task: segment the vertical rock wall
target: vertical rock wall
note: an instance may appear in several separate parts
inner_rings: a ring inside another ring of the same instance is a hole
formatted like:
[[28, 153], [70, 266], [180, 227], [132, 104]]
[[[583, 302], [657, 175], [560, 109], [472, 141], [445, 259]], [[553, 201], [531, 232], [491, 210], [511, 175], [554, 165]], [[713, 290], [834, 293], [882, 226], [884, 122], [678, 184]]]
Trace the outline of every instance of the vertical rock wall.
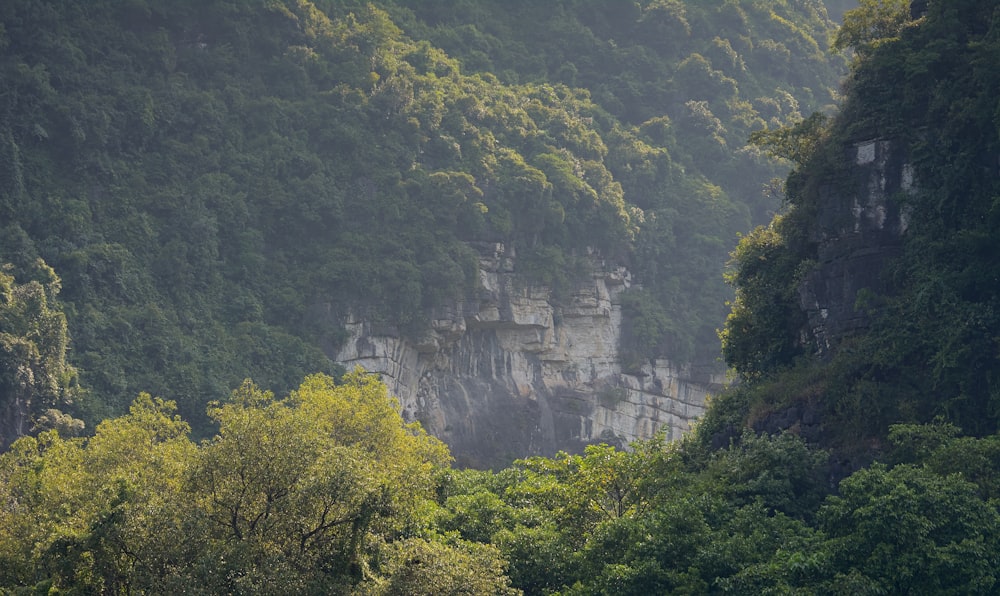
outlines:
[[419, 420], [429, 432], [448, 443], [459, 465], [497, 467], [508, 465], [513, 459], [535, 454], [550, 455], [559, 450], [578, 451], [588, 443], [603, 442], [620, 445], [650, 437], [662, 429], [670, 439], [678, 438], [704, 410], [707, 394], [721, 388], [723, 379], [717, 366], [699, 370], [659, 360], [648, 363], [639, 374], [623, 374], [617, 359], [622, 316], [618, 296], [631, 282], [624, 267], [608, 269], [596, 261], [590, 280], [576, 287], [569, 299], [556, 304], [547, 288], [528, 285], [513, 273], [512, 261], [500, 245], [491, 245], [480, 258], [480, 281], [477, 294], [434, 314], [431, 332], [419, 340], [406, 339], [393, 332], [356, 319], [347, 322], [348, 338], [336, 358], [349, 369], [357, 365], [378, 373], [398, 397], [407, 420]]
[[801, 308], [808, 314], [811, 339], [821, 353], [829, 351], [837, 339], [865, 327], [868, 321], [864, 303], [864, 292], [869, 291], [874, 295], [884, 295], [890, 291], [882, 277], [885, 264], [899, 254], [908, 222], [908, 212], [898, 199], [914, 189], [914, 175], [901, 144], [876, 138], [847, 147], [845, 157], [851, 165], [846, 184], [826, 188], [820, 202], [817, 231], [818, 261], [800, 287]]

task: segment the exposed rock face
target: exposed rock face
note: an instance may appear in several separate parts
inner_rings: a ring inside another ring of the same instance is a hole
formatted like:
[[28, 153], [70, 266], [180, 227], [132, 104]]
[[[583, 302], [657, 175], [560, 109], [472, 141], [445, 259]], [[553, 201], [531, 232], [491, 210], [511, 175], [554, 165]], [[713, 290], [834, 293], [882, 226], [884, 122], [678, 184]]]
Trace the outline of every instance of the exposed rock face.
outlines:
[[914, 186], [913, 169], [899, 145], [886, 140], [871, 140], [848, 147], [847, 151], [852, 173], [846, 187], [828, 187], [821, 198], [818, 216], [818, 263], [800, 286], [801, 307], [807, 313], [812, 339], [821, 353], [828, 352], [837, 339], [866, 326], [868, 321], [863, 302], [865, 290], [877, 295], [885, 295], [888, 289], [882, 277], [884, 265], [899, 253], [908, 222], [908, 212], [897, 200], [900, 194], [912, 192]]
[[558, 305], [547, 288], [527, 285], [513, 273], [512, 260], [505, 255], [503, 245], [490, 245], [481, 257], [478, 294], [435, 314], [430, 334], [417, 341], [406, 339], [389, 329], [377, 329], [364, 321], [350, 320], [346, 326], [350, 335], [336, 359], [349, 368], [357, 365], [379, 373], [400, 401], [406, 419], [421, 421], [427, 431], [448, 443], [459, 465], [494, 467], [507, 465], [515, 458], [536, 454], [551, 455], [558, 450], [577, 451], [588, 443], [601, 442], [622, 445], [636, 439], [649, 438], [662, 428], [669, 439], [676, 438], [704, 411], [707, 394], [721, 388], [722, 378], [717, 369], [698, 371], [660, 359], [647, 364], [638, 375], [623, 374], [617, 360], [622, 314], [617, 298], [631, 281], [625, 268], [607, 269], [596, 262], [592, 278], [575, 289], [570, 298]]

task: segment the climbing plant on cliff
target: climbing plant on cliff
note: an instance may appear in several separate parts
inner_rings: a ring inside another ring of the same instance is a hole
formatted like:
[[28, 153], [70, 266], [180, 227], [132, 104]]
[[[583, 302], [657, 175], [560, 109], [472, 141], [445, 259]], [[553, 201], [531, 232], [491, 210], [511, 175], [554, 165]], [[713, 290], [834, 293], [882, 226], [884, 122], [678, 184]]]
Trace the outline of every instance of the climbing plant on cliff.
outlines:
[[839, 141], [833, 136], [830, 118], [823, 113], [815, 113], [801, 121], [781, 128], [756, 131], [750, 137], [751, 142], [772, 156], [789, 161], [794, 166], [781, 188], [784, 211], [766, 227], [761, 226], [742, 238], [731, 256], [730, 269], [724, 277], [737, 291], [721, 334], [723, 356], [746, 382], [790, 366], [796, 357], [810, 352], [813, 346], [801, 336], [807, 320], [800, 304], [799, 286], [817, 259], [815, 229], [818, 210], [816, 196], [843, 172], [841, 152], [834, 149]]
[[[994, 331], [1000, 323], [1000, 270], [990, 248], [998, 241], [996, 196], [1000, 193], [1000, 140], [997, 133], [996, 95], [1000, 92], [1000, 76], [986, 64], [993, 62], [1000, 51], [1000, 11], [990, 2], [929, 3], [927, 15], [902, 33], [896, 45], [858, 71], [852, 81], [860, 100], [882, 78], [904, 65], [895, 89], [887, 91], [889, 102], [902, 108], [895, 113], [880, 112], [878, 130], [898, 131], [912, 157], [917, 192], [905, 201], [912, 214], [901, 259], [891, 272], [901, 295], [890, 303], [873, 336], [882, 370], [893, 371], [893, 378], [908, 379], [930, 389], [912, 408], [924, 416], [943, 414], [969, 432], [993, 432], [1000, 421], [1000, 372], [996, 363], [1000, 345]], [[848, 107], [853, 115], [864, 107], [856, 103]]]
[[737, 288], [736, 296], [720, 336], [726, 361], [746, 380], [752, 380], [791, 364], [794, 357], [803, 353], [799, 332], [804, 322], [804, 317], [799, 308], [797, 284], [801, 277], [797, 273], [801, 260], [787, 244], [781, 234], [781, 220], [777, 219], [769, 228], [759, 227], [743, 239], [733, 254], [735, 268], [726, 279]]

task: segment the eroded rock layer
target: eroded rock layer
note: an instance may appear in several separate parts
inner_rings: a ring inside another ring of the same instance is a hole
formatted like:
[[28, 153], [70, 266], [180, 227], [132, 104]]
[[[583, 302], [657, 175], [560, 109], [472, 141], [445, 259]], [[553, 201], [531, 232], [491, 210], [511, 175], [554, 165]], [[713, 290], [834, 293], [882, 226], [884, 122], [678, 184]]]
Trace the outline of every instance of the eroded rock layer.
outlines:
[[617, 360], [622, 317], [618, 295], [631, 284], [628, 271], [620, 267], [608, 267], [595, 258], [591, 279], [578, 285], [568, 298], [556, 302], [547, 288], [527, 284], [513, 272], [513, 265], [500, 244], [490, 246], [480, 258], [480, 279], [477, 294], [435, 314], [429, 334], [418, 340], [407, 339], [392, 331], [357, 319], [346, 322], [349, 336], [336, 359], [349, 368], [359, 365], [380, 375], [400, 401], [405, 418], [420, 421], [429, 432], [448, 443], [459, 464], [479, 467], [502, 466], [517, 458], [535, 454], [550, 455], [559, 450], [578, 451], [588, 443], [603, 442], [620, 445], [650, 437], [662, 429], [669, 439], [677, 438], [703, 413], [707, 394], [720, 388], [723, 380], [718, 368], [679, 366], [667, 360], [650, 360], [638, 374], [624, 374]]

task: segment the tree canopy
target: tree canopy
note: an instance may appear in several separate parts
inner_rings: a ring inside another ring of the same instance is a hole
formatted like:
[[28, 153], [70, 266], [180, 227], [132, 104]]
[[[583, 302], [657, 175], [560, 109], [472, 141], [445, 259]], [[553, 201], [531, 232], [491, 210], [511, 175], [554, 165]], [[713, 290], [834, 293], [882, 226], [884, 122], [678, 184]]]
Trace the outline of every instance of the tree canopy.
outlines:
[[985, 593], [997, 589], [1000, 545], [1000, 517], [995, 504], [1000, 437], [972, 438], [945, 424], [894, 426], [885, 462], [857, 471], [835, 486], [828, 478], [830, 455], [791, 434], [760, 435], [747, 431], [725, 449], [707, 450], [698, 435], [668, 445], [661, 436], [625, 451], [598, 444], [579, 454], [521, 460], [498, 472], [451, 469], [446, 447], [400, 417], [383, 384], [359, 368], [338, 385], [322, 374], [307, 377], [297, 390], [280, 399], [248, 382], [209, 409], [219, 424], [218, 435], [196, 444], [172, 402], [140, 394], [126, 415], [102, 422], [92, 437], [63, 439], [54, 431], [19, 439], [0, 459], [0, 589], [14, 593], [140, 593], [537, 594], [760, 593], [764, 592]]
[[[310, 377], [284, 400], [247, 382], [210, 412], [219, 425], [218, 435], [199, 444], [190, 440], [190, 427], [176, 415], [174, 404], [142, 393], [125, 416], [103, 421], [90, 439], [62, 439], [53, 431], [20, 439], [0, 460], [0, 494], [5, 504], [0, 513], [0, 586], [102, 593], [172, 593], [194, 591], [213, 593], [340, 593], [355, 588], [366, 594], [398, 593], [402, 585], [431, 594], [433, 586], [470, 586], [478, 593], [509, 593], [503, 562], [494, 547], [436, 536], [426, 524], [425, 510], [434, 504], [436, 477], [450, 462], [446, 447], [413, 424], [405, 424], [379, 380], [359, 370], [347, 375], [340, 386], [321, 374]], [[421, 565], [421, 557], [435, 562], [431, 568]]]

